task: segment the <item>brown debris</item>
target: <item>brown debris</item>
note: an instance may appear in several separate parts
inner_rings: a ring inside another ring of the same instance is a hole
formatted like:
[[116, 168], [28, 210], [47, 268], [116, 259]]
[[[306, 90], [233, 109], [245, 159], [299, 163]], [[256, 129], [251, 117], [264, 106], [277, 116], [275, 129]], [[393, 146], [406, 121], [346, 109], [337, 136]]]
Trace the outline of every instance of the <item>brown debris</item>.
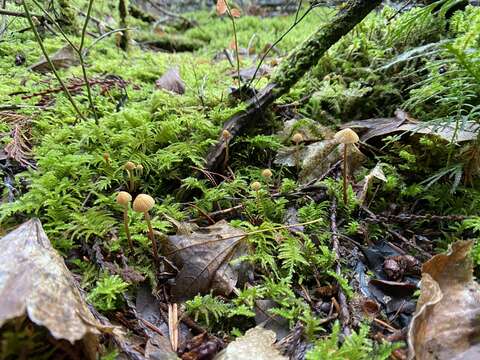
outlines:
[[451, 249], [448, 253], [436, 255], [422, 266], [421, 294], [417, 304], [417, 310], [411, 322], [408, 335], [409, 351], [409, 359], [415, 358], [425, 360], [433, 359], [437, 360], [458, 359], [480, 359], [480, 344], [477, 340], [480, 336], [480, 285], [473, 279], [473, 264], [469, 254], [473, 244], [473, 241], [458, 241], [452, 245]]

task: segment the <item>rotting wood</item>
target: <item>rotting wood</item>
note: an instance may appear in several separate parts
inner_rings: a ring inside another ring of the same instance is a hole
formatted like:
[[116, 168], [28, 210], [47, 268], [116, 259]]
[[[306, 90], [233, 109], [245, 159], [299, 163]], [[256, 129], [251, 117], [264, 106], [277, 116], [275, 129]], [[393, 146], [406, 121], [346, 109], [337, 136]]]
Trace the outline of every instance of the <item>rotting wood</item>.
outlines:
[[[243, 132], [249, 125], [263, 121], [265, 109], [281, 96], [287, 93], [293, 85], [297, 83], [309, 69], [316, 65], [325, 52], [351, 30], [382, 2], [382, 0], [349, 0], [330, 22], [322, 26], [294, 50], [290, 54], [287, 58], [283, 60], [273, 75], [269, 84], [246, 102], [246, 109], [232, 116], [224, 125], [223, 130], [228, 130], [233, 137]], [[209, 152], [206, 159], [206, 168], [210, 170], [222, 171], [225, 153], [225, 143], [219, 136], [219, 142]]]

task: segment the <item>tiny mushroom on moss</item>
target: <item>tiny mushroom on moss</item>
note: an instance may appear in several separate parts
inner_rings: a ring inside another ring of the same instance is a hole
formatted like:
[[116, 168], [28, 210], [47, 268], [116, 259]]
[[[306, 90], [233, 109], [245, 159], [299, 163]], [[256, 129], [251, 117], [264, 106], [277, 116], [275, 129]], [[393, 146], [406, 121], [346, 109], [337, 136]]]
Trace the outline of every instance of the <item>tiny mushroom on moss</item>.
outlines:
[[359, 142], [359, 138], [355, 131], [349, 128], [344, 128], [346, 129], [341, 130], [334, 135], [334, 140], [338, 143], [344, 145], [343, 152], [343, 196], [344, 204], [347, 205], [348, 203], [348, 192], [347, 194], [348, 186], [348, 154], [349, 146]]
[[224, 164], [224, 168], [227, 168], [228, 163], [229, 159], [229, 141], [231, 137], [231, 133], [226, 129], [225, 128], [222, 132], [222, 138], [225, 144], [225, 153]]
[[128, 182], [129, 191], [132, 192], [134, 191], [134, 185], [135, 187], [134, 180], [134, 176], [133, 172], [136, 168], [136, 164], [131, 161], [127, 161], [124, 165], [124, 169], [126, 170], [128, 175], [128, 179], [129, 183]]
[[295, 166], [297, 167], [297, 171], [299, 169], [300, 165], [300, 142], [301, 144], [304, 140], [304, 138], [302, 134], [298, 132], [292, 136], [292, 141], [295, 145], [295, 150], [294, 154], [295, 162]]
[[151, 223], [149, 212], [153, 207], [156, 201], [150, 196], [146, 194], [139, 194], [135, 199], [133, 203], [133, 209], [134, 211], [143, 213], [148, 226], [149, 234], [150, 239], [152, 244], [152, 249], [154, 260], [157, 265], [159, 264], [159, 259], [157, 247], [155, 240], [153, 229]]
[[128, 223], [128, 210], [129, 204], [132, 200], [132, 196], [127, 192], [123, 191], [121, 191], [117, 194], [116, 198], [116, 202], [121, 205], [122, 205], [124, 209], [123, 213], [124, 225], [128, 243], [130, 250], [133, 251], [133, 244], [129, 230]]

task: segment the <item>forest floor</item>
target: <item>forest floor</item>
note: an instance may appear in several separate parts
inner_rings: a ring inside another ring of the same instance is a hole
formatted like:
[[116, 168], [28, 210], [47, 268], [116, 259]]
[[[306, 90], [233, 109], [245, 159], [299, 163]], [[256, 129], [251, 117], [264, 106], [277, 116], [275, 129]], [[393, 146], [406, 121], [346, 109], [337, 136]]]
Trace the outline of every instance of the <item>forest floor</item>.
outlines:
[[[478, 333], [479, 288], [472, 275], [480, 273], [480, 186], [480, 8], [471, 6], [451, 14], [446, 0], [441, 7], [416, 7], [404, 12], [387, 6], [377, 9], [325, 54], [308, 73], [264, 113], [254, 127], [233, 138], [222, 129], [224, 122], [245, 108], [239, 86], [262, 89], [287, 54], [335, 15], [336, 7], [299, 8], [298, 13], [272, 15], [261, 8], [244, 8], [233, 19], [212, 9], [154, 21], [129, 16], [123, 24], [110, 2], [94, 3], [84, 38], [80, 35], [88, 4], [75, 0], [73, 34], [55, 23], [32, 2], [28, 2], [38, 38], [25, 17], [4, 17], [0, 41], [0, 174], [3, 178], [0, 222], [0, 359], [92, 358], [113, 359], [404, 359], [415, 353], [419, 360], [434, 352], [440, 359], [477, 351], [473, 339]], [[204, 167], [208, 152], [219, 140], [227, 143], [223, 167], [213, 172]], [[343, 145], [338, 131], [351, 128], [359, 137], [353, 144]], [[120, 49], [122, 24], [129, 28], [128, 52]], [[63, 86], [45, 61], [39, 41], [51, 58]], [[82, 47], [84, 68], [68, 42]], [[9, 3], [7, 9], [24, 14], [26, 8]]]

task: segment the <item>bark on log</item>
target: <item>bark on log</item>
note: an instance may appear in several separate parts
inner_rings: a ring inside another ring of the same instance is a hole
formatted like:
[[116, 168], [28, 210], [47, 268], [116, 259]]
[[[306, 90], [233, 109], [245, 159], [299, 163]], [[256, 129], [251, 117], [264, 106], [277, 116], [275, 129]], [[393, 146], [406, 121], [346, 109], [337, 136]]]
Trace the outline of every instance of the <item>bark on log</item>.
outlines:
[[[271, 79], [270, 83], [255, 96], [247, 101], [247, 106], [245, 110], [235, 115], [225, 123], [223, 129], [229, 131], [232, 137], [238, 135], [251, 124], [262, 122], [265, 109], [281, 96], [288, 92], [293, 85], [311, 68], [316, 65], [325, 52], [359, 23], [376, 7], [380, 4], [383, 0], [349, 0], [330, 22], [321, 27], [294, 50], [290, 54], [279, 66]], [[220, 135], [219, 142], [208, 153], [206, 161], [206, 169], [213, 171], [223, 171], [226, 143]]]

